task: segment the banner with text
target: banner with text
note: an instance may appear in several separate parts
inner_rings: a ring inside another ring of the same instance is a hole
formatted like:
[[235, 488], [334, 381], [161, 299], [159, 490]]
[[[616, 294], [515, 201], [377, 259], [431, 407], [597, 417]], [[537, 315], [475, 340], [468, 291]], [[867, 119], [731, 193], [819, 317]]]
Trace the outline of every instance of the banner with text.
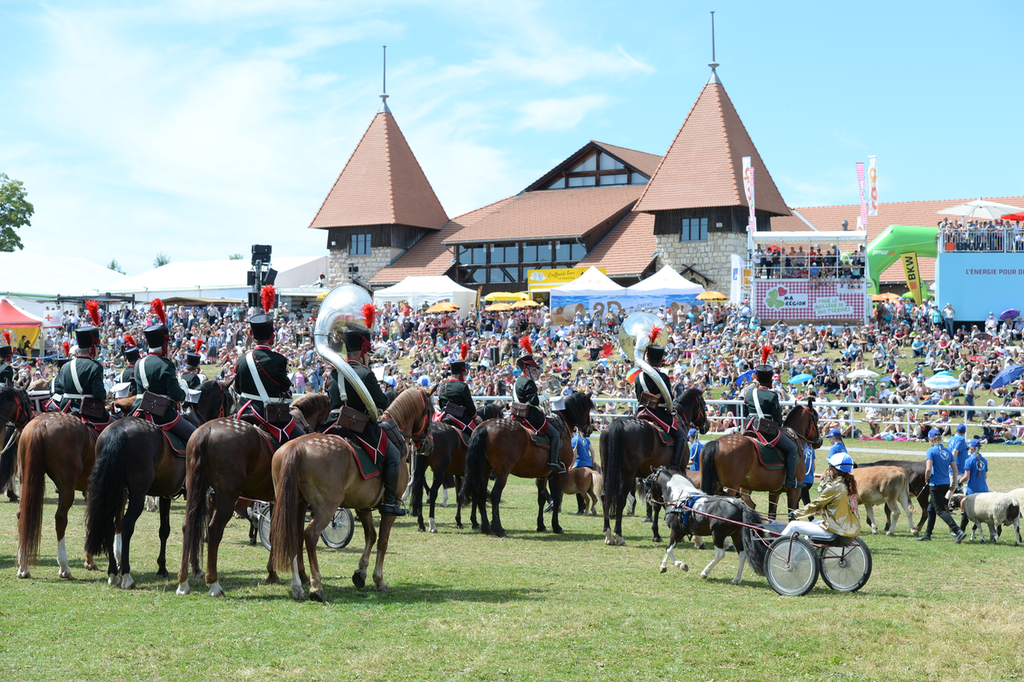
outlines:
[[858, 228], [866, 229], [868, 222], [868, 209], [865, 196], [865, 173], [864, 162], [856, 162], [856, 167], [860, 200], [860, 211]]
[[753, 302], [754, 312], [763, 320], [809, 321], [848, 320], [863, 321], [865, 310], [865, 282], [861, 280], [844, 280], [822, 281], [800, 279], [770, 280], [759, 279], [754, 281]]
[[901, 254], [900, 257], [909, 291], [912, 293], [914, 301], [919, 306], [923, 300], [923, 295], [920, 278], [920, 271], [918, 266], [917, 255], [915, 252]]
[[1019, 253], [1001, 253], [967, 252], [941, 253], [936, 261], [936, 299], [940, 308], [949, 302], [955, 310], [955, 320], [960, 321], [983, 321], [991, 311], [998, 318], [1001, 312], [1011, 308], [1022, 309], [1021, 287], [1024, 282], [1024, 261]]
[[756, 230], [755, 199], [754, 176], [754, 169], [751, 163], [751, 157], [742, 157], [742, 165], [745, 196], [748, 203], [749, 208], [748, 231], [752, 232]]
[[876, 156], [868, 156], [868, 211], [867, 215], [870, 217], [877, 217], [878, 213], [877, 173]]

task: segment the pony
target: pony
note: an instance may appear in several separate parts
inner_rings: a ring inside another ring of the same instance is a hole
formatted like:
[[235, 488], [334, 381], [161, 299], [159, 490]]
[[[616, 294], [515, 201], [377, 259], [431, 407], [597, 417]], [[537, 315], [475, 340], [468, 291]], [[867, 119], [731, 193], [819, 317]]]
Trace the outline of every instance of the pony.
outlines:
[[[271, 442], [263, 431], [249, 422], [230, 417], [213, 419], [200, 426], [190, 438], [186, 451], [186, 489], [197, 492], [187, 497], [183, 529], [182, 553], [176, 593], [183, 596], [190, 593], [189, 566], [193, 575], [199, 575], [204, 544], [208, 546], [205, 578], [209, 595], [215, 597], [224, 596], [217, 569], [218, 552], [224, 529], [241, 499], [272, 501], [274, 496], [271, 462], [274, 452]], [[292, 405], [293, 412], [314, 424], [319, 424], [330, 412], [329, 400], [324, 394], [308, 393], [298, 398]], [[268, 561], [268, 583], [275, 584], [280, 580]], [[213, 492], [212, 503], [205, 493], [209, 490]]]
[[[360, 473], [353, 446], [339, 435], [313, 433], [288, 442], [273, 455], [272, 466], [276, 504], [271, 523], [272, 547], [270, 561], [276, 570], [292, 569], [291, 589], [293, 598], [300, 601], [305, 597], [298, 566], [301, 543], [305, 543], [310, 572], [310, 600], [325, 602], [316, 548], [321, 532], [332, 520], [339, 506], [354, 509], [364, 529], [364, 549], [352, 579], [357, 588], [365, 587], [367, 566], [375, 542], [377, 546], [376, 562], [372, 577], [378, 592], [389, 589], [383, 577], [383, 565], [395, 516], [382, 516], [378, 534], [373, 525], [372, 509], [380, 504], [383, 494], [382, 475], [365, 480]], [[434, 409], [430, 390], [416, 386], [405, 389], [383, 413], [381, 423], [392, 443], [399, 448], [402, 460], [399, 469], [399, 491], [408, 484], [407, 445], [396, 433], [409, 434], [414, 440], [425, 438]], [[308, 507], [312, 507], [312, 519], [303, 530], [302, 526]]]
[[[701, 467], [701, 489], [706, 493], [714, 495], [726, 490], [738, 495], [740, 489], [776, 493], [784, 490], [785, 470], [768, 471], [760, 462], [757, 443], [753, 439], [737, 434], [730, 434], [706, 444], [703, 451]], [[803, 451], [803, 443], [810, 443], [816, 450], [823, 443], [818, 424], [818, 415], [813, 406], [813, 398], [808, 398], [806, 406], [798, 404], [791, 409], [783, 425], [796, 445], [798, 453]], [[786, 490], [789, 510], [796, 510], [801, 492], [798, 487]], [[795, 477], [799, 482], [805, 475], [804, 459], [798, 455]]]
[[[655, 427], [643, 420], [633, 417], [616, 418], [600, 435], [599, 445], [604, 481], [604, 524], [605, 544], [621, 546], [625, 544], [622, 534], [621, 521], [627, 495], [632, 491], [635, 477], [645, 477], [658, 467], [671, 465], [674, 452], [672, 447], [663, 445]], [[685, 391], [674, 404], [675, 412], [684, 433], [692, 426], [704, 434], [708, 431], [707, 409], [702, 390], [692, 388]], [[656, 509], [652, 526], [654, 542], [660, 542]], [[615, 519], [613, 534], [610, 521], [613, 515]]]
[[736, 585], [741, 583], [745, 560], [749, 560], [756, 573], [763, 576], [764, 533], [748, 526], [763, 526], [763, 521], [759, 515], [736, 498], [704, 495], [688, 478], [677, 470], [659, 467], [647, 480], [651, 501], [657, 507], [665, 507], [665, 521], [670, 531], [669, 541], [659, 572], [666, 573], [669, 560], [680, 570], [688, 571], [688, 564], [675, 558], [674, 549], [688, 534], [696, 538], [711, 535], [715, 549], [715, 557], [700, 573], [701, 579], [707, 579], [711, 571], [726, 555], [725, 541], [730, 538], [737, 551], [739, 563], [737, 573], [731, 582]]

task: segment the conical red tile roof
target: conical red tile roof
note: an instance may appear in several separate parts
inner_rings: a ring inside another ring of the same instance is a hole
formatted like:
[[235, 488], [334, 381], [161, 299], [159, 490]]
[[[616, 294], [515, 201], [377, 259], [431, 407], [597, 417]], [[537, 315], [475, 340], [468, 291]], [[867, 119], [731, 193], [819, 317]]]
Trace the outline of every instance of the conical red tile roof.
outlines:
[[425, 175], [389, 109], [385, 105], [375, 116], [310, 225], [310, 228], [350, 227], [393, 224], [439, 230], [448, 222], [448, 218]]
[[747, 206], [742, 179], [742, 158], [749, 155], [755, 170], [755, 204], [757, 209], [780, 215], [790, 215], [789, 211], [722, 85], [714, 74], [700, 94], [635, 209], [644, 212], [706, 207]]

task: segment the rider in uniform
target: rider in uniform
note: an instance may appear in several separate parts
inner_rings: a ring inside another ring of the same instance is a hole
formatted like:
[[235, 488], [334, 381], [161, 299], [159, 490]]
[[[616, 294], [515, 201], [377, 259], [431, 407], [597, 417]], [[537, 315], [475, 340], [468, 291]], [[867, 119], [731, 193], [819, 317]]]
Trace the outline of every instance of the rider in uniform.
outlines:
[[462, 343], [460, 347], [460, 359], [449, 361], [449, 379], [443, 382], [438, 391], [438, 402], [440, 410], [443, 414], [441, 421], [447, 422], [462, 432], [467, 442], [474, 428], [474, 421], [476, 414], [476, 408], [471, 391], [465, 382], [465, 375], [467, 371], [467, 364], [466, 359], [469, 347], [468, 343]]
[[56, 366], [56, 371], [49, 387], [51, 397], [45, 404], [45, 412], [61, 412], [60, 403], [63, 397], [63, 387], [60, 381], [60, 375], [62, 368], [70, 361], [70, 344], [67, 340], [62, 343], [63, 355], [58, 357], [55, 362]]
[[561, 473], [566, 471], [559, 458], [560, 435], [558, 430], [547, 418], [544, 413], [539, 407], [540, 401], [537, 387], [535, 381], [539, 376], [540, 368], [532, 354], [532, 349], [528, 335], [520, 338], [520, 347], [526, 352], [517, 359], [517, 364], [522, 371], [521, 375], [516, 381], [513, 387], [513, 401], [529, 405], [528, 414], [526, 420], [534, 430], [547, 436], [550, 440], [549, 460], [548, 468], [553, 471]]
[[768, 356], [771, 352], [771, 347], [765, 345], [762, 349], [762, 364], [754, 368], [756, 378], [759, 385], [752, 386], [745, 392], [743, 398], [748, 419], [754, 416], [772, 421], [779, 427], [779, 437], [775, 447], [784, 455], [786, 476], [785, 485], [787, 489], [797, 488], [795, 476], [798, 454], [797, 447], [782, 428], [783, 419], [778, 395], [772, 389], [774, 370], [772, 366], [767, 364]]
[[167, 356], [170, 336], [161, 299], [154, 299], [151, 303], [151, 309], [157, 319], [154, 324], [145, 329], [144, 333], [149, 350], [148, 354], [136, 363], [134, 374], [137, 396], [132, 409], [133, 413], [137, 412], [142, 402], [144, 393], [149, 392], [172, 401], [163, 416], [151, 415], [153, 423], [162, 426], [173, 424], [168, 430], [186, 443], [197, 426], [180, 414], [177, 408], [179, 403], [185, 399], [185, 393], [178, 381], [175, 365]]
[[196, 337], [195, 342], [195, 351], [186, 354], [186, 371], [181, 376], [187, 388], [194, 390], [198, 390], [202, 383], [202, 374], [199, 369], [200, 363], [200, 357], [199, 353], [202, 346], [202, 340]]
[[140, 352], [134, 339], [130, 334], [125, 334], [122, 345], [122, 354], [128, 366], [118, 376], [117, 383], [129, 383], [128, 396], [137, 395], [137, 390], [135, 379], [135, 365], [138, 361]]
[[[59, 404], [61, 411], [78, 413], [101, 429], [112, 421], [105, 404], [107, 392], [103, 380], [103, 367], [95, 358], [99, 345], [99, 319], [98, 304], [93, 301], [86, 301], [86, 307], [93, 324], [81, 326], [75, 331], [78, 347], [78, 351], [73, 359], [61, 369], [57, 382], [62, 389], [63, 395]], [[93, 416], [81, 415], [81, 405], [84, 398], [91, 398], [99, 403], [97, 414]]]
[[13, 366], [9, 364], [12, 356], [12, 347], [11, 343], [10, 332], [4, 330], [3, 335], [3, 344], [0, 348], [0, 385], [13, 386], [14, 380], [14, 373]]
[[245, 402], [236, 414], [237, 418], [251, 417], [247, 421], [257, 420], [282, 445], [292, 438], [306, 434], [303, 428], [297, 424], [293, 416], [289, 414], [287, 422], [282, 425], [268, 423], [265, 403], [289, 403], [291, 394], [291, 383], [287, 373], [287, 358], [271, 349], [274, 339], [273, 317], [268, 314], [273, 305], [276, 294], [273, 287], [268, 285], [260, 292], [264, 312], [249, 319], [251, 333], [255, 344], [254, 348], [240, 357], [236, 364], [234, 386]]
[[[344, 344], [346, 348], [348, 364], [362, 384], [379, 412], [387, 408], [389, 404], [374, 373], [366, 365], [367, 354], [372, 351], [372, 328], [376, 311], [372, 313], [364, 312], [368, 330], [348, 330], [344, 332]], [[380, 512], [382, 516], [404, 516], [409, 512], [400, 505], [397, 492], [399, 480], [400, 452], [395, 444], [391, 443], [377, 423], [371, 419], [367, 421], [362, 432], [354, 435], [372, 448], [376, 448], [383, 443], [387, 444], [382, 468], [384, 488], [384, 497]], [[368, 415], [369, 411], [347, 376], [343, 376], [344, 386], [347, 398], [344, 402], [345, 407]], [[331, 377], [338, 373], [335, 368]]]
[[[637, 416], [645, 412], [654, 419], [666, 433], [674, 437], [674, 452], [671, 466], [679, 469], [681, 465], [681, 453], [687, 442], [686, 432], [673, 414], [673, 405], [665, 402], [655, 378], [650, 376], [645, 371], [637, 375], [635, 383], [635, 393], [640, 409]], [[671, 382], [668, 376], [659, 369], [664, 363], [665, 347], [653, 343], [662, 329], [655, 327], [650, 334], [651, 341], [645, 352], [646, 361], [654, 370], [665, 386], [671, 390]], [[655, 396], [657, 402], [657, 406], [643, 406], [644, 393]]]

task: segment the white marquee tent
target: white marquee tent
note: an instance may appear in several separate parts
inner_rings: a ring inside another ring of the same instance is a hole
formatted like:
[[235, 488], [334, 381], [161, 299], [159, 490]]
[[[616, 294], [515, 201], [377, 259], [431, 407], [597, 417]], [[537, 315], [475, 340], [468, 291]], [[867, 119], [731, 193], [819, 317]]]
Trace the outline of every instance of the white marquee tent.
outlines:
[[683, 277], [670, 266], [667, 265], [651, 276], [629, 287], [629, 292], [645, 296], [659, 296], [669, 298], [673, 300], [682, 300], [682, 297], [695, 297], [704, 291], [704, 287], [688, 280]]
[[477, 293], [473, 290], [458, 284], [446, 276], [410, 276], [398, 284], [373, 292], [374, 301], [378, 303], [404, 301], [414, 308], [418, 308], [425, 303], [429, 305], [446, 300], [459, 306], [459, 314], [464, 317], [469, 314], [470, 308], [476, 301]]
[[78, 257], [39, 253], [30, 251], [0, 252], [0, 294], [5, 295], [14, 303], [28, 312], [37, 316], [42, 316], [47, 306], [58, 296], [72, 297], [101, 294], [114, 291], [128, 279], [125, 275]]

